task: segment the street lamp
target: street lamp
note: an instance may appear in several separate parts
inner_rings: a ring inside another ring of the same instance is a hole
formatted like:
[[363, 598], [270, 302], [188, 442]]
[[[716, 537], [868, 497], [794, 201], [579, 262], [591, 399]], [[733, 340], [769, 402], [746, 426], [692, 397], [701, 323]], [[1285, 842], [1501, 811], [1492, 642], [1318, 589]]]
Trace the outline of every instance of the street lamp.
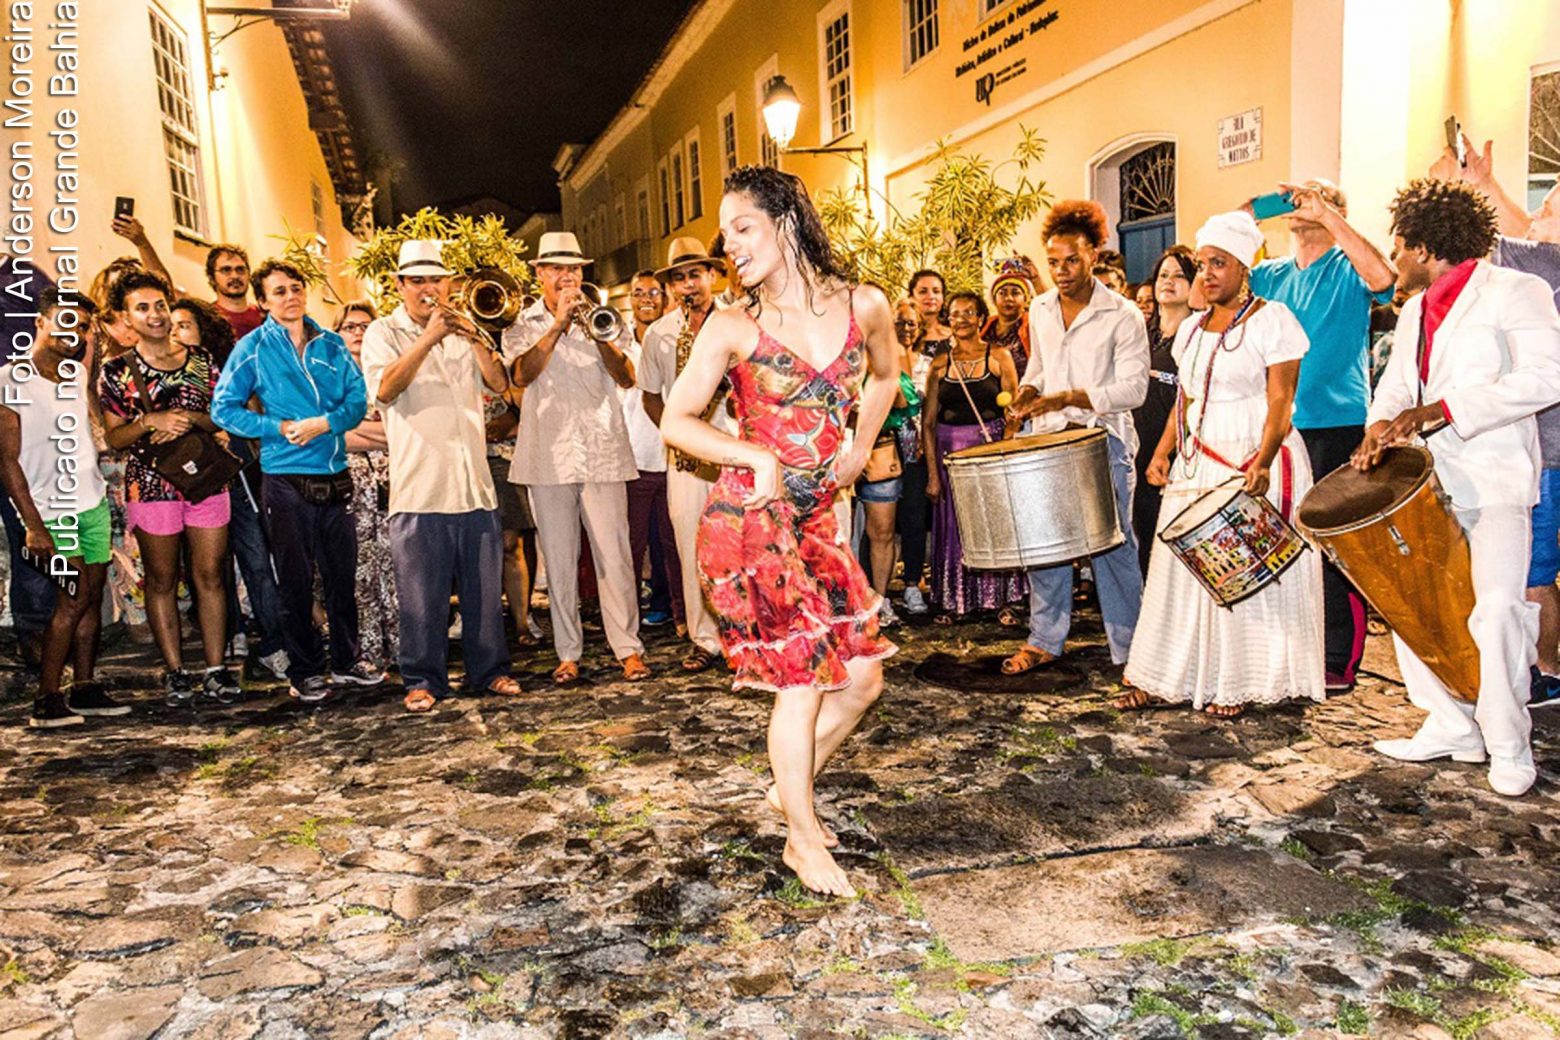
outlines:
[[845, 156], [861, 168], [867, 219], [872, 220], [867, 146], [865, 142], [858, 146], [842, 146], [790, 148], [789, 144], [794, 137], [801, 109], [801, 101], [783, 74], [775, 74], [766, 85], [763, 97], [762, 112], [768, 135], [782, 153], [797, 154], [835, 154]]

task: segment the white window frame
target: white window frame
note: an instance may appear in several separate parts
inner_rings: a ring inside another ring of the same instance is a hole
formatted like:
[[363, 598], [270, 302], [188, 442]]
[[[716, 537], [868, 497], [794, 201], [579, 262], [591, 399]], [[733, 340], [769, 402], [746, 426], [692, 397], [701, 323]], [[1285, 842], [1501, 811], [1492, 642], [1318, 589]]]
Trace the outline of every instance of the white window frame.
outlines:
[[672, 230], [671, 217], [671, 193], [668, 159], [664, 157], [658, 161], [657, 168], [659, 192], [660, 199], [661, 237], [669, 236]]
[[614, 225], [615, 239], [614, 246], [617, 247], [627, 243], [630, 239], [628, 228], [626, 198], [624, 192], [619, 192], [615, 195], [613, 204], [615, 221]]
[[198, 239], [204, 238], [206, 217], [200, 140], [188, 35], [176, 20], [158, 5], [148, 5], [154, 74], [162, 121], [165, 157], [170, 177], [170, 193], [175, 231]]
[[632, 237], [649, 242], [652, 236], [651, 184], [649, 174], [641, 177], [636, 188], [635, 218], [637, 234]]
[[[836, 141], [854, 132], [856, 111], [854, 87], [854, 39], [855, 21], [849, 0], [836, 0], [819, 12], [817, 19], [818, 41], [819, 105], [819, 139], [826, 143]], [[836, 76], [830, 77], [827, 38], [828, 29], [843, 16], [845, 20], [844, 68]], [[834, 119], [832, 85], [841, 80], [845, 81], [846, 113], [842, 124]]]
[[978, 0], [978, 21], [983, 21], [994, 14], [1011, 0]]
[[[740, 164], [737, 126], [735, 93], [727, 95], [717, 106], [717, 134], [720, 144], [722, 181]], [[726, 133], [728, 119], [730, 123], [730, 136]]]
[[758, 149], [759, 162], [764, 165], [778, 167], [780, 152], [777, 144], [769, 137], [763, 115], [763, 103], [765, 87], [771, 78], [778, 74], [778, 54], [771, 54], [756, 72], [754, 80]]
[[704, 184], [703, 169], [703, 153], [700, 128], [696, 126], [684, 136], [683, 147], [689, 203], [688, 218], [689, 222], [703, 218], [705, 211], [703, 197]]
[[680, 142], [672, 148], [668, 154], [673, 201], [672, 213], [674, 222], [672, 227], [681, 228], [687, 221], [687, 195], [686, 166]]
[[[940, 47], [940, 0], [902, 0], [904, 69], [908, 71], [918, 65]], [[931, 37], [924, 50], [917, 54], [916, 49], [918, 41]], [[918, 21], [914, 21], [917, 7], [922, 9], [923, 17]], [[928, 32], [921, 29], [930, 23]]]

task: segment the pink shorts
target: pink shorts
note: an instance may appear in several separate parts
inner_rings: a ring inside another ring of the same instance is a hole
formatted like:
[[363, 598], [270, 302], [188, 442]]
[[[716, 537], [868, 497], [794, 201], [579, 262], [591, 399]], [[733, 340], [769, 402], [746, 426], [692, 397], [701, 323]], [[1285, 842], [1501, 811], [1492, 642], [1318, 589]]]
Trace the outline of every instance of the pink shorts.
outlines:
[[229, 493], [224, 491], [196, 503], [177, 500], [146, 502], [133, 501], [126, 503], [126, 521], [127, 533], [140, 529], [151, 535], [179, 535], [186, 527], [201, 528], [214, 528], [226, 526], [230, 522], [231, 513]]

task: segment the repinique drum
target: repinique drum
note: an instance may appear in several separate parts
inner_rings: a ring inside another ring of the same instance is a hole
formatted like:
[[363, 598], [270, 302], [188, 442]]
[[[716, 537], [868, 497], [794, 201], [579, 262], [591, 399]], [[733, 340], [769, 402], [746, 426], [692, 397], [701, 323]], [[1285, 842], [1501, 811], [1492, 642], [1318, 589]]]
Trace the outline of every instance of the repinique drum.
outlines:
[[1305, 541], [1268, 500], [1245, 492], [1241, 478], [1236, 478], [1202, 494], [1166, 525], [1159, 537], [1188, 568], [1219, 605], [1228, 608], [1253, 595], [1282, 574], [1307, 548]]
[[1401, 639], [1457, 697], [1475, 702], [1479, 686], [1479, 652], [1467, 624], [1475, 603], [1468, 544], [1434, 472], [1431, 452], [1416, 445], [1389, 449], [1375, 468], [1364, 474], [1344, 465], [1317, 482], [1300, 503], [1297, 521]]
[[981, 569], [1010, 569], [1054, 565], [1108, 550], [1125, 542], [1118, 518], [1105, 431], [1098, 428], [1070, 430], [993, 442], [949, 454], [945, 459], [966, 567]]

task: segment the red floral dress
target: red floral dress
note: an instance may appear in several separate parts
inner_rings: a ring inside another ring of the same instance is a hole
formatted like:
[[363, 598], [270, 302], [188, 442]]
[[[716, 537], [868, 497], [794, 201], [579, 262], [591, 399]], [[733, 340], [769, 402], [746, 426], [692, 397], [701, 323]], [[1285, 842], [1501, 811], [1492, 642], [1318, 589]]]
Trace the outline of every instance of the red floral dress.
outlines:
[[714, 486], [698, 529], [697, 562], [701, 585], [717, 621], [725, 655], [735, 671], [734, 686], [774, 692], [788, 688], [844, 689], [850, 682], [845, 663], [855, 658], [881, 659], [898, 649], [878, 633], [879, 598], [838, 528], [832, 506], [838, 486], [833, 469], [842, 445], [846, 419], [866, 377], [866, 351], [853, 314], [844, 347], [834, 361], [820, 372], [761, 328], [753, 355], [729, 372], [741, 438], [772, 448], [782, 464], [782, 496], [762, 508], [747, 510], [742, 503], [754, 486], [751, 469], [728, 467]]

